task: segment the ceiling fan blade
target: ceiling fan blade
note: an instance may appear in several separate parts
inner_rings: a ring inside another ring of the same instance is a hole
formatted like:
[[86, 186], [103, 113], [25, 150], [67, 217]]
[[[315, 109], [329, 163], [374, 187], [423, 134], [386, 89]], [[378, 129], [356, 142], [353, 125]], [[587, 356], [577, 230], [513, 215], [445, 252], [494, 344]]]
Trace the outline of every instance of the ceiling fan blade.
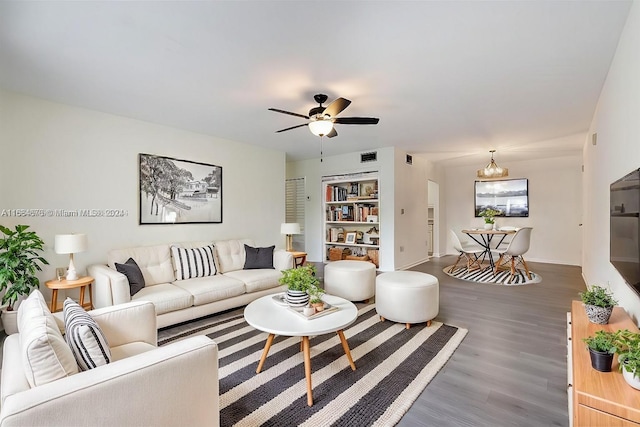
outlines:
[[379, 122], [379, 118], [365, 117], [343, 117], [339, 118], [332, 119], [334, 123], [343, 124], [357, 124], [359, 125], [376, 124]]
[[338, 98], [331, 103], [323, 110], [323, 115], [329, 115], [330, 117], [334, 117], [348, 107], [351, 101], [344, 98]]
[[332, 138], [338, 135], [338, 134], [335, 128], [333, 128], [326, 136], [326, 137], [331, 138]]
[[290, 115], [307, 119], [309, 119], [309, 116], [304, 115], [296, 113], [278, 109], [273, 108], [269, 108], [268, 110], [281, 113]]
[[276, 131], [276, 133], [278, 133], [286, 131], [297, 128], [305, 126], [309, 126], [308, 125], [307, 123], [303, 124], [298, 125], [283, 129]]

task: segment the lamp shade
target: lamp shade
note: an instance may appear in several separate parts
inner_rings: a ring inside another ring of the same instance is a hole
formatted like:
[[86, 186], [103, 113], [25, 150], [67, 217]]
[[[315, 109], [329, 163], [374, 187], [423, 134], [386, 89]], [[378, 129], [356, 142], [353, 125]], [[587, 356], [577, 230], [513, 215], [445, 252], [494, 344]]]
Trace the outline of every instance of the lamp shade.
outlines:
[[281, 226], [281, 234], [289, 235], [294, 234], [300, 234], [300, 225], [297, 223], [282, 223]]
[[88, 246], [87, 234], [66, 234], [64, 235], [56, 235], [55, 238], [55, 245], [54, 243], [55, 252], [59, 254], [70, 254], [82, 252], [86, 250]]
[[329, 120], [324, 120], [320, 119], [322, 120], [317, 120], [309, 122], [308, 126], [310, 130], [314, 135], [319, 136], [324, 136], [330, 133], [333, 128], [333, 123]]

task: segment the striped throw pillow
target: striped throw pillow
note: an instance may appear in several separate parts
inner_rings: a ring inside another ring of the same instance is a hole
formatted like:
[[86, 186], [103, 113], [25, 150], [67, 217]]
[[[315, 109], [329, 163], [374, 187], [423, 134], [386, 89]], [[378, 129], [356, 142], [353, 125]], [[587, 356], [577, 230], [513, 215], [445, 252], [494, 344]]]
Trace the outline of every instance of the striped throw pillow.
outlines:
[[177, 280], [182, 280], [201, 277], [211, 276], [217, 274], [217, 269], [214, 260], [214, 245], [210, 245], [198, 248], [184, 248], [176, 246], [171, 247], [172, 256], [175, 264]]
[[111, 359], [111, 355], [109, 346], [105, 336], [98, 324], [80, 305], [68, 297], [64, 303], [63, 311], [65, 324], [65, 339], [71, 350], [81, 370], [87, 370], [110, 363]]

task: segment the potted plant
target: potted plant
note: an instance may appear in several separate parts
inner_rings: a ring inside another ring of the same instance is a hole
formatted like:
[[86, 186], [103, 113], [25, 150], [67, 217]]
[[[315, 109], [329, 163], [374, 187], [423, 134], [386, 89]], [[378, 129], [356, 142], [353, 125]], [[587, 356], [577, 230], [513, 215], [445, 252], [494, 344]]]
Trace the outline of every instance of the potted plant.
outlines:
[[0, 242], [0, 290], [5, 292], [2, 298], [2, 304], [7, 306], [2, 311], [2, 319], [6, 334], [18, 332], [15, 323], [15, 306], [19, 297], [29, 295], [30, 291], [39, 286], [39, 280], [36, 275], [37, 271], [41, 271], [40, 264], [49, 264], [39, 253], [43, 251], [44, 242], [34, 231], [28, 231], [29, 225], [15, 225], [15, 231], [0, 225], [0, 230], [4, 236]]
[[491, 208], [487, 208], [480, 212], [479, 215], [484, 218], [485, 225], [485, 229], [489, 230], [493, 228], [495, 223], [495, 216], [500, 214], [501, 212], [499, 210], [495, 210]]
[[625, 381], [632, 387], [640, 390], [640, 334], [624, 330], [621, 335], [616, 351], [618, 355], [619, 367], [623, 374]]
[[308, 292], [312, 287], [317, 287], [319, 281], [316, 275], [316, 269], [314, 264], [308, 264], [301, 267], [284, 270], [283, 275], [279, 280], [280, 283], [287, 286], [286, 298], [289, 305], [299, 307], [303, 307], [309, 303], [310, 296]]
[[621, 331], [609, 332], [603, 330], [599, 330], [592, 336], [583, 339], [589, 349], [592, 367], [598, 371], [603, 372], [611, 372], [613, 357], [617, 350], [618, 346], [621, 346]]
[[324, 294], [324, 290], [318, 286], [312, 286], [308, 291], [310, 298], [310, 304], [316, 312], [324, 311], [324, 302], [322, 299], [322, 295]]
[[597, 285], [592, 285], [587, 291], [579, 293], [581, 299], [584, 304], [587, 316], [590, 322], [597, 324], [607, 324], [611, 315], [613, 308], [617, 303], [611, 292], [604, 288]]

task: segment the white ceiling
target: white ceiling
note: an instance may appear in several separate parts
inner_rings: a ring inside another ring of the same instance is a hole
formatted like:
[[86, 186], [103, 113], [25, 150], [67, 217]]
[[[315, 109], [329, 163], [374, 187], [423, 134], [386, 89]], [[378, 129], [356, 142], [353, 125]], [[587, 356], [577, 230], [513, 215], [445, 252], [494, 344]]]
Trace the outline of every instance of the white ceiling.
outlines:
[[488, 162], [488, 150], [495, 148], [498, 163], [580, 151], [630, 6], [631, 1], [541, 1], [164, 1], [160, 2], [0, 1], [0, 87], [60, 102], [286, 151], [290, 160], [319, 157], [320, 141], [304, 127], [277, 134], [276, 130], [304, 123], [304, 119], [268, 111], [269, 106], [305, 114], [315, 105], [312, 95], [325, 92], [331, 100], [342, 95], [353, 102], [340, 116], [371, 116], [381, 118], [376, 126], [337, 125], [338, 137], [324, 140], [324, 154], [331, 155], [393, 145], [434, 160], [449, 159], [449, 164]]

